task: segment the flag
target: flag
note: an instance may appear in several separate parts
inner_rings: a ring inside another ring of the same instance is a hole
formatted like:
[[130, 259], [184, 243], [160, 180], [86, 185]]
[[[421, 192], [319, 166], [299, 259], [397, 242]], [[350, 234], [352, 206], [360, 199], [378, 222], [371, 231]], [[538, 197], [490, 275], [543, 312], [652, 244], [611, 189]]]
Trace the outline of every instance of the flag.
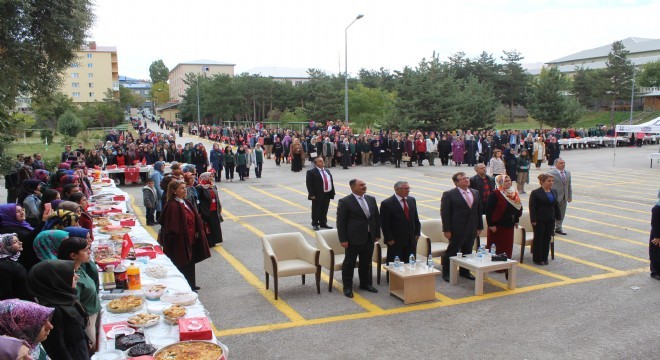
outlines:
[[127, 256], [130, 250], [130, 249], [134, 247], [133, 242], [127, 232], [123, 237], [122, 245], [121, 258], [125, 260]]

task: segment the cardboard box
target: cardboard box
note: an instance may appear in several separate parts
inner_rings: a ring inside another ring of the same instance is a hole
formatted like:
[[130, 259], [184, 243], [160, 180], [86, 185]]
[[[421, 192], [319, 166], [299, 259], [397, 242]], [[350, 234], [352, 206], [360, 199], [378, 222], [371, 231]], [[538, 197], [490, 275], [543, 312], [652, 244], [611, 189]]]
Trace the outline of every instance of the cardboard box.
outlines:
[[178, 320], [180, 337], [180, 341], [191, 340], [209, 340], [213, 339], [213, 332], [209, 321], [207, 318], [199, 317], [194, 318], [181, 318]]
[[153, 247], [142, 247], [144, 248], [139, 248], [135, 249], [135, 255], [136, 257], [147, 256], [151, 259], [155, 259], [157, 255], [157, 253]]

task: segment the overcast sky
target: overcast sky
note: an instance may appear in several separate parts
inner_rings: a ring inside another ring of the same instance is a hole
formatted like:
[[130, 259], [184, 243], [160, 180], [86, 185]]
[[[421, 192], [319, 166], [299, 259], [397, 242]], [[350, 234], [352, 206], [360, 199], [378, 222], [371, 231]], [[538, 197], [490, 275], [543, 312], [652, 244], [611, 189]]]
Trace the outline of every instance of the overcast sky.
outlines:
[[348, 29], [348, 72], [354, 76], [360, 68], [399, 70], [406, 66], [414, 67], [423, 57], [430, 58], [434, 51], [445, 61], [449, 55], [462, 51], [472, 58], [485, 51], [499, 58], [504, 50], [517, 49], [524, 57], [523, 63], [543, 63], [586, 49], [602, 46], [628, 37], [659, 38], [657, 16], [660, 12], [660, 1], [644, 0], [590, 0], [581, 1], [559, 0], [473, 0], [443, 1], [421, 0], [281, 0], [277, 1], [257, 0], [221, 1], [194, 0], [95, 0], [96, 20], [89, 37], [100, 45], [118, 47], [119, 73], [130, 77], [149, 79], [148, 67], [154, 61], [161, 58], [171, 70], [177, 63], [199, 59], [209, 59], [236, 64], [236, 74], [257, 67], [273, 67], [319, 68], [331, 72], [344, 71], [344, 30], [359, 13], [365, 15]]

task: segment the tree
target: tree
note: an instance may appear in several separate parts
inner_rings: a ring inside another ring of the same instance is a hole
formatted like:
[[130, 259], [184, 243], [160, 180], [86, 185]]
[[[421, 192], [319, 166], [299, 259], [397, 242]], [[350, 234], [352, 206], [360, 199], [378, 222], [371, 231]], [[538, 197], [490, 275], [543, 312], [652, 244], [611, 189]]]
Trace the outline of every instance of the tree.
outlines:
[[162, 59], [160, 59], [153, 62], [152, 63], [149, 68], [149, 71], [152, 84], [155, 84], [161, 82], [168, 82], [169, 70], [164, 63]]
[[77, 134], [84, 129], [84, 124], [76, 114], [72, 111], [68, 110], [59, 118], [58, 123], [58, 131], [67, 136], [76, 138]]
[[20, 135], [28, 129], [33, 127], [36, 123], [34, 117], [28, 114], [20, 112], [17, 112], [12, 115], [12, 128], [8, 129], [11, 134], [16, 135]]
[[610, 118], [612, 128], [614, 125], [614, 115], [617, 99], [627, 98], [627, 95], [631, 93], [632, 87], [632, 79], [634, 71], [634, 66], [631, 61], [627, 57], [628, 52], [621, 41], [617, 41], [612, 44], [611, 50], [608, 56], [606, 72], [609, 82], [607, 88], [611, 106]]
[[598, 103], [606, 92], [607, 84], [607, 78], [604, 69], [586, 69], [583, 67], [578, 67], [573, 78], [571, 91], [582, 106], [592, 108], [597, 108]]
[[62, 80], [61, 73], [77, 58], [75, 53], [84, 44], [87, 33], [93, 22], [92, 0], [70, 0], [63, 2], [39, 1], [0, 1], [0, 18], [2, 22], [0, 29], [0, 97], [0, 120], [7, 121], [9, 112], [13, 109], [16, 97], [20, 94], [31, 94], [42, 97], [47, 95], [57, 88]]
[[138, 107], [143, 101], [142, 97], [133, 93], [131, 89], [126, 87], [122, 85], [119, 85], [119, 102], [122, 109], [127, 109], [133, 107]]
[[501, 102], [508, 105], [510, 109], [510, 121], [514, 122], [513, 111], [515, 105], [526, 105], [527, 97], [527, 85], [530, 78], [519, 62], [524, 59], [518, 51], [513, 50], [511, 51], [503, 51], [504, 55], [500, 58], [505, 62], [501, 69], [502, 73], [499, 79], [500, 81], [497, 87], [497, 91]]
[[637, 78], [637, 82], [639, 86], [646, 87], [660, 87], [660, 61], [655, 61], [642, 65], [641, 69], [638, 73]]
[[539, 121], [541, 127], [545, 123], [553, 127], [565, 128], [574, 124], [579, 118], [581, 110], [578, 102], [574, 99], [562, 94], [562, 90], [567, 86], [567, 80], [556, 67], [550, 68], [543, 68], [540, 74], [533, 83], [528, 109], [533, 117]]
[[349, 89], [349, 113], [350, 122], [354, 123], [363, 128], [372, 127], [378, 122], [382, 125], [387, 113], [393, 110], [396, 95], [377, 88], [369, 88], [359, 83], [354, 89]]
[[169, 102], [169, 85], [165, 82], [158, 82], [152, 84], [151, 93], [151, 98], [154, 104], [163, 104]]
[[38, 127], [52, 130], [56, 130], [58, 120], [66, 111], [73, 110], [74, 107], [73, 102], [69, 96], [59, 92], [55, 92], [44, 96], [38, 96], [33, 98], [32, 105], [33, 110], [36, 116], [37, 124]]

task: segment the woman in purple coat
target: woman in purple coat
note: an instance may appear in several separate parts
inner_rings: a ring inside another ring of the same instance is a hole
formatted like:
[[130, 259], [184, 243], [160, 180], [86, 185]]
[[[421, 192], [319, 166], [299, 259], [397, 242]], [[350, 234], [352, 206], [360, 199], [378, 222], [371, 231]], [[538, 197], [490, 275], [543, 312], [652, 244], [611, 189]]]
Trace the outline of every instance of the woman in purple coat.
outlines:
[[463, 140], [463, 136], [458, 136], [460, 137], [456, 137], [452, 143], [452, 158], [456, 165], [456, 166], [460, 166], [464, 161], [465, 149], [465, 145]]
[[409, 135], [407, 139], [404, 144], [404, 152], [409, 156], [411, 160], [407, 162], [407, 167], [412, 167], [412, 161], [414, 152], [414, 148], [413, 139], [414, 139], [413, 135]]

